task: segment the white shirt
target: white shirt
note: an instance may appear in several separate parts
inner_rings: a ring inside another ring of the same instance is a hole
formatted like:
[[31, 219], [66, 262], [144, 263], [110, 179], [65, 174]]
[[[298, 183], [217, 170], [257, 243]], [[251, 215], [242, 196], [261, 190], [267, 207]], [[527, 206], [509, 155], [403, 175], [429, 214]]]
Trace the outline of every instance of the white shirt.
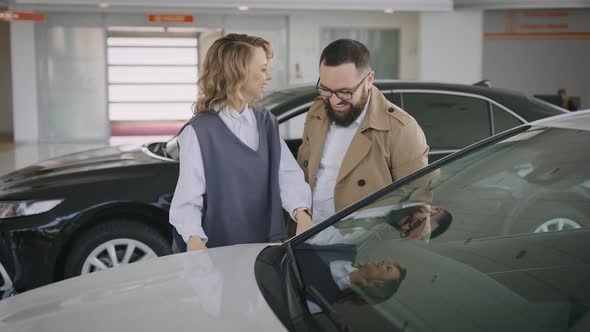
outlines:
[[351, 143], [353, 138], [365, 117], [370, 100], [370, 94], [363, 111], [357, 119], [352, 124], [347, 127], [342, 127], [332, 123], [329, 128], [324, 145], [323, 151], [316, 177], [313, 192], [313, 219], [314, 223], [318, 223], [335, 214], [334, 197], [334, 190], [341, 165]]
[[350, 288], [350, 281], [349, 274], [357, 269], [352, 266], [352, 262], [348, 261], [344, 261], [340, 260], [341, 261], [334, 261], [330, 263], [330, 268], [332, 276], [339, 289], [342, 290]]
[[[179, 177], [170, 208], [170, 222], [187, 243], [190, 236], [198, 236], [206, 243], [207, 237], [202, 227], [202, 219], [203, 197], [206, 187], [202, 154], [198, 138], [192, 126], [187, 125], [178, 136], [180, 163]], [[309, 186], [304, 180], [303, 172], [294, 158], [284, 140], [280, 139], [281, 151], [279, 170], [279, 180], [280, 194], [283, 208], [293, 215], [294, 210], [301, 207], [310, 208], [311, 204], [311, 194]], [[247, 106], [242, 113], [236, 111], [228, 107], [218, 113], [220, 118], [227, 126], [241, 141], [254, 150], [258, 150], [259, 140], [258, 130], [254, 110]]]

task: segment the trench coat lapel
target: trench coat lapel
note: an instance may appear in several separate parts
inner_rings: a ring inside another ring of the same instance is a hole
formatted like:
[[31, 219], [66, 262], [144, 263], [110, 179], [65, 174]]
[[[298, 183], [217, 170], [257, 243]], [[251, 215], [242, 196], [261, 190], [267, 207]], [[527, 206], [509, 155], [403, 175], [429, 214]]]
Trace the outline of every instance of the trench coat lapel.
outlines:
[[367, 113], [365, 117], [353, 138], [341, 166], [337, 179], [337, 183], [339, 182], [354, 169], [369, 152], [372, 148], [373, 142], [367, 135], [368, 130], [389, 130], [388, 120], [384, 110], [387, 105], [386, 99], [375, 86], [371, 90], [371, 98], [367, 109]]
[[314, 188], [316, 178], [316, 174], [322, 157], [325, 142], [329, 128], [330, 122], [322, 106], [311, 114], [311, 118], [313, 129], [309, 131], [308, 137], [303, 138], [315, 143], [310, 145], [310, 148], [308, 164], [308, 179], [310, 187]]
[[368, 153], [372, 146], [372, 141], [362, 133], [367, 129], [361, 126], [356, 132], [343, 160], [336, 182], [338, 182], [352, 171]]

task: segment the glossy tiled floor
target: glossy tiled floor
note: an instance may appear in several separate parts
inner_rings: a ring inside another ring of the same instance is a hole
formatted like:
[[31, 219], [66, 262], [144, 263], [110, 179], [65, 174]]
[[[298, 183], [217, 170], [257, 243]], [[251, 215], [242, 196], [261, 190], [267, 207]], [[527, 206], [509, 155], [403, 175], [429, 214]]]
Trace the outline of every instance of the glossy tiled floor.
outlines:
[[79, 144], [16, 144], [4, 140], [0, 140], [0, 176], [8, 173], [20, 168], [45, 160], [67, 154], [110, 145], [117, 145], [128, 144], [140, 146], [145, 143], [170, 139], [170, 136], [137, 136], [133, 137], [120, 137], [112, 138], [109, 143]]

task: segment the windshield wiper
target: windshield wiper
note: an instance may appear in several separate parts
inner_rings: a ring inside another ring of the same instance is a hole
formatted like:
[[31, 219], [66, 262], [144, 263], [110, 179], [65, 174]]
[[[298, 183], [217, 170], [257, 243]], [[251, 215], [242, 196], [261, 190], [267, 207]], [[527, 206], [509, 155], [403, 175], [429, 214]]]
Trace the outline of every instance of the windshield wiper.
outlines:
[[334, 325], [338, 331], [345, 332], [351, 331], [350, 327], [339, 318], [337, 313], [328, 302], [314, 286], [306, 286], [301, 276], [297, 260], [292, 248], [292, 241], [286, 244], [288, 257], [290, 260], [290, 267], [295, 277], [297, 295], [301, 301], [301, 305], [308, 316], [313, 317], [306, 301], [308, 295], [322, 310]]
[[287, 243], [287, 253], [290, 260], [290, 266], [295, 276], [297, 284], [298, 291], [300, 292], [304, 290], [305, 286], [299, 270], [298, 262], [297, 261], [292, 248], [291, 243]]

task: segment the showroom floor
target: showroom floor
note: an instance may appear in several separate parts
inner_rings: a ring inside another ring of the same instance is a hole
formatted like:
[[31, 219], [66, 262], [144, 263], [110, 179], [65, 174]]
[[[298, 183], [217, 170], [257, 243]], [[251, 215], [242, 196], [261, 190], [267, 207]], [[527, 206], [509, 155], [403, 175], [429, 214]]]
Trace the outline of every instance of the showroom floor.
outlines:
[[166, 140], [170, 138], [169, 136], [134, 136], [132, 137], [117, 137], [110, 140], [109, 144], [106, 143], [68, 144], [63, 143], [59, 144], [31, 144], [27, 143], [15, 144], [5, 139], [0, 141], [0, 176], [29, 165], [45, 160], [67, 154], [110, 145], [124, 145], [128, 144], [140, 146], [147, 142]]

